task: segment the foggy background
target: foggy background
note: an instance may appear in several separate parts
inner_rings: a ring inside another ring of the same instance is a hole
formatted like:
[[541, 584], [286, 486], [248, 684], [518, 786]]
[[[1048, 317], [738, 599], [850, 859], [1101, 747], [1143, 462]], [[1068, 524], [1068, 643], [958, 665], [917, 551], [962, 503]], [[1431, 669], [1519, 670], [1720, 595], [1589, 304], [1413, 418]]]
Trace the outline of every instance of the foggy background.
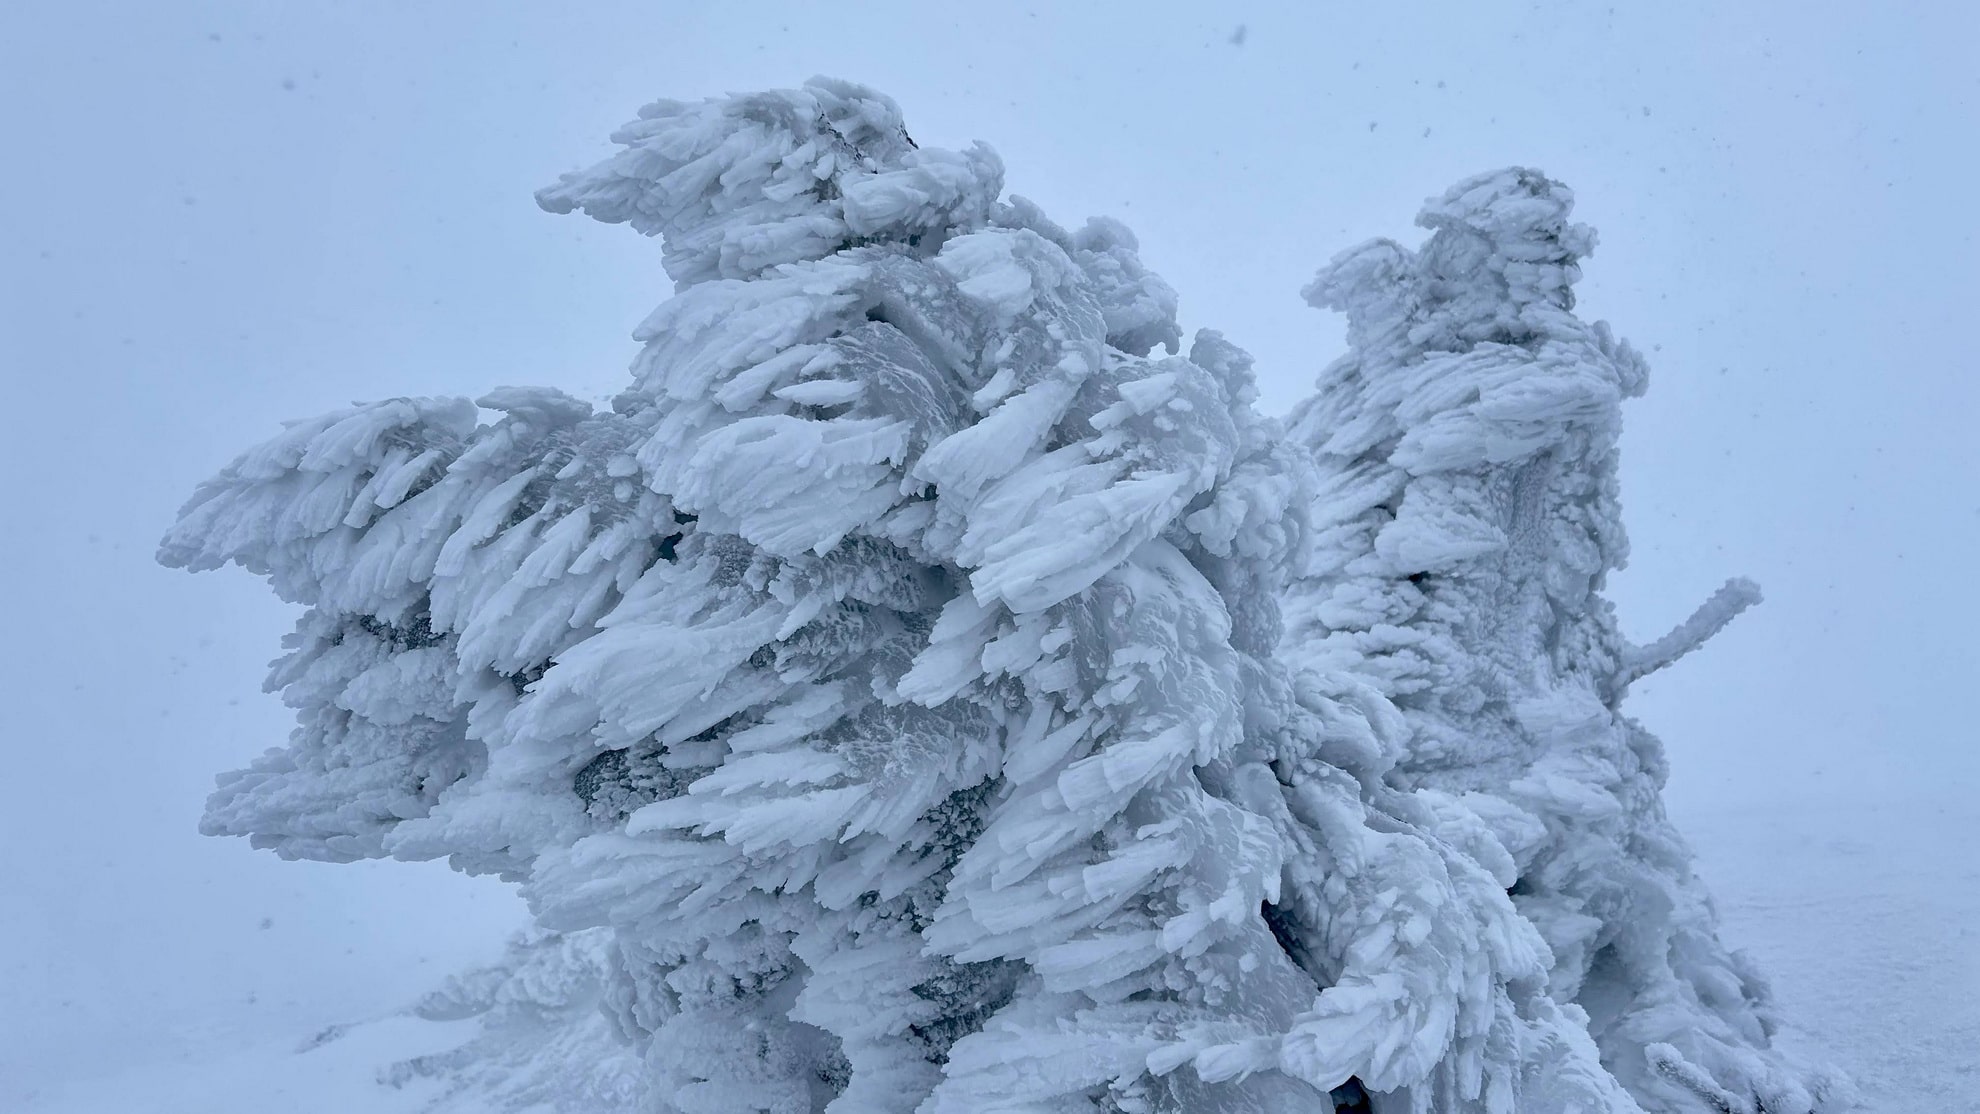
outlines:
[[599, 400], [621, 387], [635, 323], [670, 292], [657, 245], [623, 228], [539, 212], [532, 191], [609, 152], [606, 135], [648, 101], [793, 85], [818, 72], [869, 83], [895, 97], [924, 147], [990, 142], [1007, 162], [1007, 185], [1068, 225], [1108, 213], [1136, 230], [1145, 260], [1180, 290], [1185, 328], [1217, 327], [1257, 356], [1268, 410], [1282, 414], [1343, 346], [1340, 324], [1297, 296], [1329, 255], [1374, 235], [1416, 243], [1419, 203], [1472, 172], [1518, 163], [1567, 181], [1602, 238], [1581, 286], [1581, 314], [1609, 320], [1651, 359], [1651, 393], [1626, 411], [1624, 498], [1635, 558], [1611, 587], [1634, 638], [1659, 636], [1731, 574], [1755, 576], [1769, 597], [1705, 650], [1637, 688], [1628, 706], [1669, 745], [1670, 802], [1727, 914], [1729, 942], [1759, 955], [1792, 1021], [1899, 1109], [1980, 1110], [1979, 744], [1965, 702], [1980, 685], [1980, 403], [1972, 325], [1980, 306], [1973, 183], [1980, 174], [1980, 18], [1967, 3], [1118, 3], [107, 4], [21, 1], [0, 10], [0, 366], [6, 415], [0, 666], [0, 1109], [168, 1109], [144, 1081], [171, 1070], [230, 1111], [224, 1057], [279, 1057], [320, 1026], [387, 1014], [470, 962], [491, 958], [523, 914], [507, 887], [430, 864], [295, 865], [194, 831], [212, 777], [283, 741], [289, 715], [258, 686], [294, 615], [245, 572], [188, 577], [152, 565], [154, 543], [194, 485], [280, 423], [359, 400], [545, 382]]

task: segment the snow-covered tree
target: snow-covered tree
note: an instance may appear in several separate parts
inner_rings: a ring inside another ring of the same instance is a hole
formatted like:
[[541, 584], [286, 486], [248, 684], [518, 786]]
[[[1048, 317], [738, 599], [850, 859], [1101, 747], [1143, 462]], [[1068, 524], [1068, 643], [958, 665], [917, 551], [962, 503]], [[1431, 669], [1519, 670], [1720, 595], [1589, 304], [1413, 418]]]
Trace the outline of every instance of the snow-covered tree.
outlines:
[[1586, 324], [1572, 314], [1579, 259], [1593, 248], [1592, 230], [1569, 221], [1571, 193], [1534, 171], [1515, 169], [1474, 177], [1427, 204], [1418, 221], [1433, 233], [1417, 252], [1379, 240], [1338, 255], [1306, 291], [1309, 302], [1347, 314], [1351, 352], [1329, 367], [1293, 419], [1292, 438], [1309, 451], [1317, 469], [1310, 561], [1288, 596], [1287, 655], [1316, 670], [1365, 676], [1404, 713], [1407, 743], [1388, 779], [1400, 789], [1440, 791], [1483, 820], [1511, 860], [1513, 900], [1551, 949], [1550, 994], [1585, 1009], [1605, 1065], [1648, 1111], [1796, 1112], [1833, 1109], [1843, 1102], [1840, 1082], [1789, 1061], [1770, 1046], [1774, 1024], [1766, 985], [1747, 962], [1718, 942], [1715, 912], [1660, 801], [1666, 770], [1661, 744], [1620, 710], [1629, 683], [1697, 646], [1758, 596], [1750, 582], [1732, 581], [1671, 635], [1640, 648], [1622, 637], [1602, 583], [1626, 556], [1616, 483], [1621, 402], [1645, 387], [1644, 361], [1602, 323]]
[[[1278, 602], [1309, 540], [1310, 466], [1255, 410], [1249, 357], [1210, 331], [1180, 357], [1175, 294], [1140, 263], [1132, 234], [1106, 219], [1069, 233], [1003, 186], [995, 155], [918, 148], [879, 93], [822, 78], [796, 90], [651, 106], [615, 136], [620, 152], [540, 193], [540, 204], [657, 234], [677, 292], [641, 325], [632, 385], [604, 412], [550, 388], [501, 388], [476, 400], [397, 398], [294, 424], [199, 488], [160, 552], [175, 567], [245, 566], [306, 610], [270, 678], [300, 719], [288, 745], [221, 779], [203, 826], [294, 858], [433, 858], [518, 881], [543, 931], [422, 1006], [429, 1016], [479, 1019], [480, 1034], [456, 1053], [409, 1062], [393, 1076], [445, 1075], [459, 1101], [660, 1112], [1376, 1111], [1552, 1114], [1640, 1109], [1599, 1061], [1585, 1012], [1548, 994], [1569, 940], [1530, 876], [1554, 813], [1422, 771], [1433, 735], [1377, 645], [1285, 663]], [[1672, 1079], [1716, 1061], [1662, 1029]]]

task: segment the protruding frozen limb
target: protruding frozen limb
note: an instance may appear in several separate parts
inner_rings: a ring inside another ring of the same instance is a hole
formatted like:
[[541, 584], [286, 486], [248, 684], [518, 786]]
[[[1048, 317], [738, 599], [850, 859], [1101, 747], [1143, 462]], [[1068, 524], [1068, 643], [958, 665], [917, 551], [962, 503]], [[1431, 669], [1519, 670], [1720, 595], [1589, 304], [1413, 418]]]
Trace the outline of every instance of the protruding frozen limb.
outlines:
[[1637, 680], [1667, 666], [1696, 649], [1721, 631], [1739, 614], [1762, 600], [1761, 591], [1756, 582], [1744, 577], [1736, 577], [1729, 580], [1694, 611], [1690, 617], [1664, 636], [1647, 645], [1630, 647], [1625, 651], [1618, 675], [1618, 691], [1625, 689]]

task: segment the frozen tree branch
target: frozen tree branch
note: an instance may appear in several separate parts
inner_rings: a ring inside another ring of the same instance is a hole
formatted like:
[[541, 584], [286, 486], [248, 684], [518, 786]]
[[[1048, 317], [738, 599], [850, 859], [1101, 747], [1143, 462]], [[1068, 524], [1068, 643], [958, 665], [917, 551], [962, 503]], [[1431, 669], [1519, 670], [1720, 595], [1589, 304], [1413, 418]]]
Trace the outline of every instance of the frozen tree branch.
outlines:
[[1701, 646], [1722, 630], [1743, 611], [1762, 601], [1759, 585], [1746, 577], [1731, 578], [1705, 601], [1681, 624], [1654, 642], [1639, 646], [1628, 646], [1623, 653], [1616, 689], [1619, 693], [1636, 681], [1669, 665]]

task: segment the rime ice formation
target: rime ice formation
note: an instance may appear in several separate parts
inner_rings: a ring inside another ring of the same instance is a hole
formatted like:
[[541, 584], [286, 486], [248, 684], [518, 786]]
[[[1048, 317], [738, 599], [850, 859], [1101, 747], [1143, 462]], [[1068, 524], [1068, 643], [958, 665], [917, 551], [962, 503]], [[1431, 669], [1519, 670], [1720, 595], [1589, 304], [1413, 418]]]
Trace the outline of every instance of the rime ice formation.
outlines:
[[605, 1007], [615, 959], [610, 929], [596, 928], [566, 934], [532, 928], [513, 941], [498, 963], [453, 976], [414, 1005], [414, 1015], [436, 1022], [475, 1021], [476, 1034], [456, 1048], [395, 1063], [380, 1073], [381, 1082], [397, 1087], [422, 1078], [440, 1080], [446, 1089], [426, 1107], [433, 1114], [485, 1114], [493, 1110], [530, 1110], [553, 1114], [602, 1114], [639, 1109], [644, 1071], [633, 1043], [615, 1029], [615, 1012]]
[[[651, 107], [615, 136], [618, 154], [541, 192], [539, 203], [658, 235], [677, 293], [640, 325], [632, 385], [604, 412], [550, 388], [501, 388], [479, 399], [390, 399], [294, 424], [199, 488], [160, 550], [164, 563], [198, 570], [238, 563], [306, 609], [269, 681], [299, 713], [290, 743], [220, 781], [203, 826], [300, 859], [437, 858], [519, 882], [541, 927], [500, 967], [463, 978], [421, 1007], [430, 1017], [479, 1018], [481, 1034], [452, 1054], [402, 1064], [391, 1077], [444, 1076], [454, 1101], [494, 1108], [797, 1114], [1319, 1111], [1557, 1113], [1640, 1109], [1598, 1059], [1585, 1006], [1606, 1038], [1627, 1028], [1674, 1080], [1722, 1069], [1762, 1038], [1742, 998], [1694, 1036], [1589, 991], [1615, 982], [1574, 912], [1576, 855], [1546, 853], [1563, 825], [1649, 835], [1632, 878], [1661, 879], [1683, 854], [1655, 819], [1655, 783], [1628, 771], [1629, 800], [1604, 798], [1570, 713], [1605, 716], [1625, 676], [1673, 659], [1724, 619], [1716, 610], [1626, 662], [1602, 614], [1570, 632], [1603, 654], [1596, 695], [1550, 702], [1561, 765], [1538, 764], [1522, 733], [1471, 739], [1471, 673], [1430, 676], [1438, 651], [1301, 628], [1298, 671], [1281, 656], [1280, 598], [1309, 548], [1310, 466], [1255, 410], [1249, 357], [1207, 330], [1181, 356], [1173, 290], [1143, 267], [1128, 229], [1100, 219], [1070, 233], [1002, 189], [995, 154], [920, 149], [879, 93], [820, 78], [800, 89]], [[1511, 414], [1489, 444], [1539, 449], [1608, 419], [1570, 389]], [[1387, 414], [1354, 396], [1341, 434], [1370, 489], [1401, 491]], [[1685, 913], [1683, 986], [1700, 995], [1749, 993], [1715, 947], [1704, 912]], [[1565, 593], [1603, 568], [1608, 526], [1546, 581]], [[1556, 676], [1546, 647], [1465, 642], [1539, 679]], [[1321, 503], [1323, 555], [1380, 539]], [[1335, 271], [1401, 284], [1410, 257], [1385, 248]], [[1514, 793], [1454, 758], [1500, 750]], [[1413, 452], [1476, 458], [1467, 424]], [[1357, 579], [1370, 609], [1399, 592], [1380, 566]], [[1601, 341], [1583, 379], [1636, 368]], [[1414, 320], [1371, 293], [1385, 331]], [[1301, 429], [1321, 434], [1334, 393], [1308, 411]], [[1479, 525], [1464, 560], [1492, 552]], [[1423, 686], [1450, 682], [1450, 713]]]
[[1570, 221], [1571, 193], [1532, 170], [1507, 170], [1472, 178], [1427, 205], [1418, 221], [1433, 233], [1417, 252], [1379, 240], [1338, 255], [1305, 292], [1312, 304], [1346, 313], [1352, 351], [1328, 368], [1293, 420], [1291, 437], [1310, 451], [1318, 472], [1310, 562], [1289, 593], [1287, 655], [1319, 671], [1366, 676], [1403, 711], [1409, 741], [1389, 780], [1402, 789], [1446, 792], [1486, 822], [1516, 875], [1513, 901], [1545, 938], [1553, 958], [1549, 993], [1586, 1010], [1606, 1065], [1649, 1111], [1804, 1111], [1835, 1108], [1839, 1084], [1773, 1053], [1767, 985], [1716, 939], [1716, 915], [1660, 802], [1666, 769], [1661, 744], [1619, 710], [1627, 684], [1697, 646], [1758, 596], [1750, 581], [1732, 581], [1673, 633], [1643, 648], [1623, 640], [1601, 586], [1626, 556], [1615, 470], [1622, 401], [1644, 389], [1644, 362], [1601, 323], [1585, 324], [1572, 314], [1579, 259], [1593, 247], [1593, 231]]

